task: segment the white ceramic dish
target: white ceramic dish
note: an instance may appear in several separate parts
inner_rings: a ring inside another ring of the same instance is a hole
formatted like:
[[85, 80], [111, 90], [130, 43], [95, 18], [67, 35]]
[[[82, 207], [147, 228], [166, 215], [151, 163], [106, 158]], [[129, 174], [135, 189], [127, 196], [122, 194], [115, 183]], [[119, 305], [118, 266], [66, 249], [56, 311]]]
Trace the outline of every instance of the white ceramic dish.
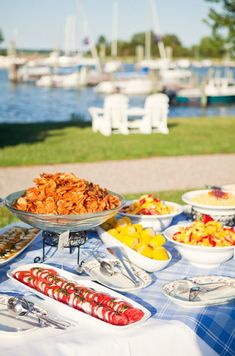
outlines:
[[194, 209], [204, 214], [223, 215], [234, 215], [235, 213], [235, 205], [233, 206], [220, 206], [210, 205], [200, 204], [193, 201], [193, 199], [199, 195], [210, 192], [212, 190], [196, 190], [194, 191], [190, 191], [182, 195], [182, 200], [186, 203], [194, 207]]
[[177, 249], [181, 255], [191, 263], [201, 268], [215, 268], [230, 259], [234, 254], [234, 246], [224, 247], [214, 247], [198, 246], [187, 244], [173, 240], [172, 238], [173, 234], [179, 230], [179, 226], [185, 227], [191, 224], [189, 222], [188, 224], [176, 225], [172, 226], [167, 229], [163, 233], [167, 240], [174, 244]]
[[[124, 270], [122, 267], [122, 273], [116, 273], [112, 276], [107, 276], [100, 272], [100, 263], [96, 260], [92, 259], [84, 263], [82, 267], [85, 272], [89, 275], [91, 279], [97, 281], [102, 284], [111, 289], [116, 290], [123, 292], [134, 291], [144, 288], [151, 284], [152, 280], [149, 274], [144, 271], [136, 266], [134, 266], [135, 274], [140, 280], [140, 286], [135, 286], [132, 281], [128, 278], [127, 278]], [[105, 261], [111, 263], [115, 259], [110, 259], [106, 258]], [[116, 264], [120, 261], [116, 260]], [[128, 266], [128, 262], [127, 263]]]
[[124, 248], [129, 258], [132, 263], [146, 271], [151, 272], [153, 272], [158, 271], [163, 269], [170, 263], [171, 259], [171, 255], [168, 250], [169, 260], [157, 260], [146, 257], [142, 255], [138, 252], [134, 250], [127, 246], [107, 232], [100, 227], [97, 227], [97, 231], [101, 239], [106, 246], [107, 247], [120, 246]]
[[[1, 259], [1, 256], [0, 259], [0, 267], [10, 262], [25, 250], [28, 246], [32, 244], [35, 239], [41, 234], [41, 230], [37, 235], [23, 247], [22, 248], [22, 249], [17, 252], [12, 256], [7, 259]], [[22, 222], [17, 222], [9, 225], [0, 230], [0, 238], [1, 240], [1, 235], [6, 232], [11, 228], [14, 227], [18, 227], [31, 228], [33, 227], [29, 225]]]
[[[188, 308], [202, 307], [210, 305], [215, 305], [224, 304], [235, 299], [235, 296], [226, 297], [204, 300], [194, 300], [190, 301], [184, 297], [184, 295], [181, 296], [175, 293], [177, 286], [184, 280], [176, 280], [166, 284], [162, 287], [163, 293], [171, 300], [175, 303]], [[189, 279], [192, 281], [200, 284], [207, 283], [223, 283], [234, 288], [235, 290], [235, 279], [233, 278], [222, 276], [209, 275], [207, 276], [198, 276]]]
[[[132, 221], [133, 223], [137, 223], [141, 224], [144, 228], [146, 227], [150, 227], [154, 229], [156, 231], [162, 231], [168, 227], [171, 223], [174, 217], [180, 215], [183, 211], [183, 207], [180, 205], [172, 202], [164, 201], [165, 204], [170, 206], [176, 209], [175, 213], [160, 215], [138, 215], [130, 214], [119, 211], [118, 215], [129, 217]], [[127, 202], [124, 207], [126, 207], [136, 201], [134, 200]]]
[[[97, 327], [106, 326], [110, 328], [120, 329], [124, 329], [132, 327], [141, 323], [149, 318], [152, 314], [147, 309], [138, 303], [114, 291], [111, 291], [107, 288], [88, 279], [80, 278], [74, 274], [47, 264], [35, 264], [30, 264], [22, 265], [7, 273], [8, 277], [11, 279], [22, 288], [23, 287], [28, 290], [41, 297], [45, 299], [48, 303], [56, 306], [61, 315], [67, 315], [72, 318], [80, 322], [83, 320], [89, 322], [96, 323]], [[134, 307], [140, 309], [144, 312], [143, 318], [137, 322], [123, 326], [119, 326], [110, 324], [89, 315], [60, 302], [47, 296], [40, 292], [22, 283], [18, 280], [16, 280], [13, 276], [16, 271], [30, 270], [33, 267], [52, 268], [59, 273], [59, 275], [69, 280], [94, 289], [98, 292], [103, 292], [112, 296], [116, 298], [124, 300], [131, 304]]]

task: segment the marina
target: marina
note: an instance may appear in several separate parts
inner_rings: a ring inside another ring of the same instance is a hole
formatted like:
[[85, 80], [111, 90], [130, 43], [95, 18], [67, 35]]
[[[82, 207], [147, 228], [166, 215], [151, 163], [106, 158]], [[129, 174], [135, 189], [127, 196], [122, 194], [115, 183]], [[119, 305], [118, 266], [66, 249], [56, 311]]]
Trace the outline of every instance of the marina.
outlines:
[[[94, 106], [102, 107], [104, 101], [105, 95], [96, 92], [92, 86], [87, 86], [75, 89], [67, 88], [52, 88], [36, 86], [34, 83], [30, 82], [16, 84], [9, 81], [8, 74], [6, 69], [0, 69], [0, 123], [33, 123], [50, 121], [59, 122], [82, 119], [87, 121], [91, 120], [88, 110], [89, 107]], [[229, 104], [222, 103], [203, 107], [197, 103], [190, 105], [170, 105], [169, 113], [169, 117], [187, 117], [214, 116], [235, 116], [235, 104]], [[143, 107], [146, 95], [129, 95], [130, 105], [135, 106]], [[192, 72], [196, 74], [199, 78], [203, 78], [209, 71], [208, 67], [198, 68], [192, 67]], [[225, 75], [227, 67], [217, 67], [216, 69], [220, 71], [221, 75]], [[126, 73], [133, 71], [133, 65], [126, 65]], [[230, 69], [235, 77], [235, 69]]]

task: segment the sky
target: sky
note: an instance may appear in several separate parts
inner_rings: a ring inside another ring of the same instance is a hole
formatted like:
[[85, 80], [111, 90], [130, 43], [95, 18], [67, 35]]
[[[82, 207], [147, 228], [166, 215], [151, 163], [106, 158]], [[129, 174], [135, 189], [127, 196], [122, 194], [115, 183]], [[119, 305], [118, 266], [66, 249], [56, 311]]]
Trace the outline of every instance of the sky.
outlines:
[[[2, 30], [5, 40], [1, 47], [5, 47], [10, 40], [15, 39], [18, 48], [37, 49], [46, 49], [59, 48], [64, 49], [65, 43], [65, 27], [66, 17], [73, 15], [77, 16], [76, 44], [81, 44], [81, 38], [90, 33], [95, 41], [102, 33], [109, 41], [112, 36], [112, 5], [115, 0], [0, 0], [0, 29]], [[135, 33], [145, 31], [146, 29], [155, 28], [162, 34], [171, 33], [178, 35], [185, 46], [188, 46], [197, 43], [201, 37], [206, 36], [210, 34], [210, 30], [207, 25], [203, 23], [203, 19], [207, 16], [209, 5], [205, 0], [116, 0], [118, 3], [118, 26], [117, 28], [118, 38], [128, 40]], [[157, 9], [157, 12], [150, 10], [150, 5], [151, 1]], [[81, 7], [85, 15], [86, 21], [81, 14]], [[157, 21], [153, 21], [153, 17], [158, 17]]]

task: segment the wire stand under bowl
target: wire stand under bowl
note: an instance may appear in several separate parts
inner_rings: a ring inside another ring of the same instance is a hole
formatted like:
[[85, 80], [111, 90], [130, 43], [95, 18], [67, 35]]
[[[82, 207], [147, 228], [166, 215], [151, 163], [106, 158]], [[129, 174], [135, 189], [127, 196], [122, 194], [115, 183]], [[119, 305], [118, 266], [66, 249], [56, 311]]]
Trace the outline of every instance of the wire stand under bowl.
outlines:
[[[80, 261], [80, 247], [86, 243], [87, 239], [87, 232], [85, 231], [81, 231], [77, 232], [71, 232], [69, 235], [69, 244], [63, 247], [69, 249], [71, 255], [75, 247], [76, 249], [77, 247], [77, 264], [80, 268], [82, 264], [82, 261]], [[38, 256], [34, 258], [34, 263], [37, 263], [44, 262], [46, 258], [47, 254], [46, 248], [49, 246], [49, 248], [54, 247], [57, 251], [58, 249], [58, 243], [60, 234], [48, 231], [43, 231], [42, 233], [43, 249], [42, 253], [43, 253], [42, 257]]]

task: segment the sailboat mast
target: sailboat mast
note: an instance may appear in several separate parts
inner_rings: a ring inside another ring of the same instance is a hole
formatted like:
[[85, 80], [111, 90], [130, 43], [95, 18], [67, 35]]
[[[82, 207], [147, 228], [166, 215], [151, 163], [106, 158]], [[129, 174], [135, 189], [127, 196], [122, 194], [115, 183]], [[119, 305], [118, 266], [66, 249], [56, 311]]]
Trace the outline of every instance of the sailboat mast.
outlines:
[[151, 57], [151, 30], [147, 30], [145, 34], [145, 59], [150, 59]]
[[64, 51], [66, 55], [70, 55], [76, 51], [76, 17], [72, 15], [66, 17], [65, 26], [65, 40]]
[[89, 26], [85, 11], [80, 0], [77, 0], [77, 5], [79, 5], [80, 12], [83, 19], [83, 21], [86, 33], [87, 33], [89, 41], [89, 44], [92, 56], [96, 61], [98, 70], [101, 71], [101, 66], [97, 51], [95, 43], [92, 36], [90, 26]]
[[116, 0], [114, 0], [113, 4], [112, 15], [112, 39], [111, 52], [111, 56], [113, 57], [117, 57], [117, 41], [118, 33], [117, 35], [118, 29], [118, 1]]
[[[160, 36], [161, 32], [160, 31], [160, 24], [157, 12], [156, 3], [155, 4], [154, 0], [149, 0], [150, 7], [152, 16], [153, 17], [154, 31], [156, 36]], [[160, 37], [157, 41], [158, 46], [160, 55], [160, 58], [165, 59], [163, 58], [167, 58], [166, 51], [164, 45], [164, 44], [161, 38]]]

